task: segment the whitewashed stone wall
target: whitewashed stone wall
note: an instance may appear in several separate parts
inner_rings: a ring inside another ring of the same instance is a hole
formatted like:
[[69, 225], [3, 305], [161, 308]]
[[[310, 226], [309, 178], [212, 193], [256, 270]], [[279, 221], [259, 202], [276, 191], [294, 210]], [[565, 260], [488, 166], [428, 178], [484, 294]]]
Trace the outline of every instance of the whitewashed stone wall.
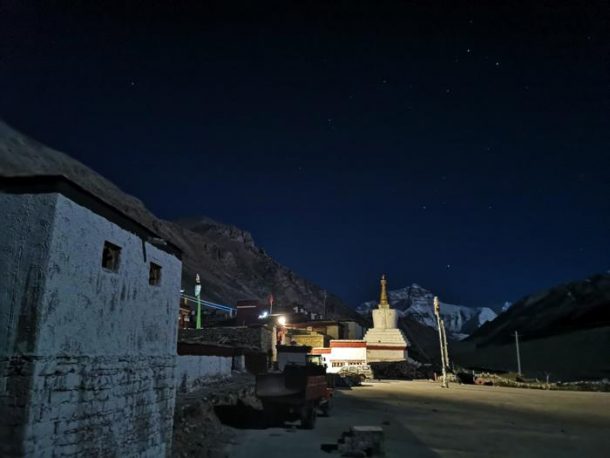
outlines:
[[407, 359], [407, 350], [403, 347], [399, 347], [395, 349], [381, 349], [373, 347], [369, 347], [367, 351], [367, 360], [370, 362], [384, 362], [399, 361], [403, 361]]
[[[60, 194], [0, 194], [0, 273], [0, 450], [0, 456], [164, 456], [170, 453], [175, 392], [175, 353], [181, 261]], [[104, 240], [122, 247], [119, 272], [106, 271], [100, 265]], [[148, 285], [149, 261], [162, 265], [161, 286]]]
[[231, 374], [233, 359], [231, 356], [211, 356], [189, 355], [180, 355], [177, 357], [176, 370], [176, 381], [179, 391], [184, 392], [189, 392], [204, 384], [216, 380], [229, 378]]

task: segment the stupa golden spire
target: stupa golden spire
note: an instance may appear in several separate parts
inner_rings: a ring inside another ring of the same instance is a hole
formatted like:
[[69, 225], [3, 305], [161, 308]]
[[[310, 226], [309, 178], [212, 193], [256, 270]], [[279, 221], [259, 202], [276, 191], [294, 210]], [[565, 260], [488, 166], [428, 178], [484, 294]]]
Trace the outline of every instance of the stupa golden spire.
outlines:
[[379, 308], [383, 308], [386, 309], [390, 308], [390, 305], [388, 300], [387, 291], [387, 281], [384, 273], [381, 278], [381, 290]]

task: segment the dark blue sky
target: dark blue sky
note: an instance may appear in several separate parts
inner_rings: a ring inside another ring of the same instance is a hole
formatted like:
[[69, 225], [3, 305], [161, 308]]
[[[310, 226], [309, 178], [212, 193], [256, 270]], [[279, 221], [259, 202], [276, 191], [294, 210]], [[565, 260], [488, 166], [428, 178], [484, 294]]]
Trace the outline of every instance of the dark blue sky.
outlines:
[[207, 2], [205, 7], [179, 2], [136, 2], [74, 8], [67, 3], [6, 1], [0, 13], [0, 116], [22, 131], [77, 158], [139, 198], [158, 216], [169, 219], [202, 214], [250, 230], [258, 243], [281, 262], [355, 304], [375, 296], [379, 274], [386, 271], [392, 288], [416, 282], [438, 293], [447, 302], [481, 305], [498, 304], [567, 280], [610, 269], [610, 13], [607, 2], [546, 2], [546, 6], [512, 1], [475, 7], [475, 2], [324, 2], [279, 2], [269, 7]]

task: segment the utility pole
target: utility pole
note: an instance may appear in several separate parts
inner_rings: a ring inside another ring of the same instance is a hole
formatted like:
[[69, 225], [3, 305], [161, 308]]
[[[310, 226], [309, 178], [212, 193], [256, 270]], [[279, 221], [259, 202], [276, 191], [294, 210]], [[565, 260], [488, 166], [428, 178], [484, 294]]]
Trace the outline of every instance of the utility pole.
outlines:
[[326, 310], [327, 296], [327, 292], [325, 289], [323, 292], [324, 297], [323, 302], [323, 314], [325, 320], [326, 318]]
[[195, 295], [197, 303], [196, 322], [196, 329], [200, 329], [202, 328], [201, 305], [200, 294], [201, 296], [201, 283], [199, 274], [196, 274]]
[[448, 350], [448, 344], [446, 334], [446, 328], [445, 330], [444, 320], [441, 319], [441, 324], [443, 343], [444, 357], [445, 363], [445, 367], [448, 368], [450, 367], [449, 361]]
[[434, 297], [434, 313], [436, 317], [437, 321], [437, 325], [439, 334], [439, 340], [441, 355], [442, 377], [442, 382], [441, 386], [444, 388], [448, 388], [447, 376], [445, 351], [444, 349], [442, 325], [440, 317], [440, 306], [439, 302], [438, 297]]
[[520, 376], [522, 375], [521, 364], [520, 352], [519, 345], [519, 338], [518, 333], [519, 332], [515, 331], [514, 336], [515, 337], [516, 353], [517, 360], [518, 374]]

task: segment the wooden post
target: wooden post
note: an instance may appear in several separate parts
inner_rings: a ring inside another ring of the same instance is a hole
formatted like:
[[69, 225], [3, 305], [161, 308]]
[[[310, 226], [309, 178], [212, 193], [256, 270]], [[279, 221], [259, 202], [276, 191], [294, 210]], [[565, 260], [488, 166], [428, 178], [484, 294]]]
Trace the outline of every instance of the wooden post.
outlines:
[[439, 340], [441, 355], [442, 377], [442, 382], [441, 386], [444, 388], [448, 388], [445, 353], [444, 349], [443, 336], [442, 325], [440, 317], [440, 305], [438, 297], [434, 297], [434, 312], [437, 320], [437, 324], [439, 336]]
[[445, 365], [448, 369], [450, 366], [448, 352], [448, 344], [446, 335], [446, 331], [444, 323], [444, 320], [441, 320], [442, 333], [443, 341], [443, 346], [445, 362]]
[[515, 339], [516, 351], [517, 362], [518, 374], [520, 376], [522, 375], [521, 364], [520, 353], [518, 332], [516, 330], [514, 334]]

